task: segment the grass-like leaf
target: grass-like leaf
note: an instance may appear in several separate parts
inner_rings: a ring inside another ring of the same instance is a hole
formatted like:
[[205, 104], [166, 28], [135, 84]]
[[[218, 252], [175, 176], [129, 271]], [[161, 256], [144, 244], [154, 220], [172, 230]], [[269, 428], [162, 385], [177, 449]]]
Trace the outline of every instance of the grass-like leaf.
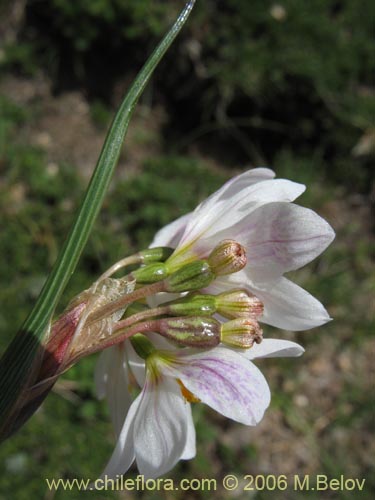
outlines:
[[118, 111], [109, 130], [96, 167], [75, 221], [58, 258], [31, 313], [9, 346], [0, 361], [0, 437], [12, 414], [18, 399], [30, 377], [42, 342], [47, 333], [54, 311], [64, 289], [75, 268], [89, 236], [107, 190], [119, 157], [123, 141], [135, 106], [154, 70], [178, 34], [188, 17], [196, 0], [192, 0], [188, 2], [173, 26], [151, 55], [131, 86]]

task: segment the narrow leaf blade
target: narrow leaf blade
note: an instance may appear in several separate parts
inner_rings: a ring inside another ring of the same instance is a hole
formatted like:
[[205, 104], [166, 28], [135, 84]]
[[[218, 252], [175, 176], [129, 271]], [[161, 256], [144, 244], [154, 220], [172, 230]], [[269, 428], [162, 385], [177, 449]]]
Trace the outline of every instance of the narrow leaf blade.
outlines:
[[153, 72], [185, 23], [194, 5], [195, 0], [188, 2], [175, 23], [151, 55], [135, 79], [120, 107], [109, 130], [94, 172], [77, 216], [59, 256], [48, 278], [32, 311], [0, 360], [0, 433], [12, 415], [13, 408], [21, 394], [31, 374], [41, 343], [47, 334], [51, 319], [60, 297], [76, 267], [79, 258], [84, 248], [102, 204], [119, 157], [123, 141], [135, 106]]

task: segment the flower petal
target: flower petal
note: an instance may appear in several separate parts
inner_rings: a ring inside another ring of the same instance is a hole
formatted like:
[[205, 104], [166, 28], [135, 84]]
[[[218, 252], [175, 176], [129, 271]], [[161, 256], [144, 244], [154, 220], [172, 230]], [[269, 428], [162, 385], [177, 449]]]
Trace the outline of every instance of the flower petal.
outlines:
[[303, 347], [296, 343], [291, 341], [279, 339], [265, 339], [259, 344], [254, 344], [252, 348], [246, 350], [241, 352], [247, 359], [269, 358], [278, 357], [297, 357], [302, 355], [305, 351]]
[[119, 435], [115, 449], [110, 459], [101, 476], [101, 478], [109, 477], [110, 478], [114, 478], [118, 475], [124, 474], [129, 468], [133, 462], [135, 457], [134, 442], [133, 438], [134, 432], [134, 424], [138, 410], [142, 397], [142, 392], [132, 404], [130, 408], [121, 431]]
[[230, 179], [218, 190], [211, 195], [198, 206], [195, 211], [204, 211], [209, 210], [219, 202], [229, 202], [234, 196], [252, 186], [261, 182], [271, 180], [275, 177], [275, 173], [271, 169], [265, 168], [255, 168], [244, 172]]
[[246, 247], [248, 262], [247, 270], [253, 279], [268, 279], [276, 277], [286, 272], [300, 268], [318, 256], [332, 241], [335, 235], [333, 230], [327, 222], [311, 210], [289, 203], [278, 202], [265, 204], [250, 214], [246, 222], [241, 224], [242, 235], [238, 234], [237, 240]]
[[210, 210], [210, 208], [216, 204], [218, 200], [228, 200], [236, 193], [241, 191], [245, 188], [256, 183], [273, 178], [275, 174], [272, 170], [265, 168], [255, 168], [231, 179], [218, 190], [200, 204], [195, 211], [180, 217], [157, 232], [150, 247], [163, 246], [169, 246], [173, 248], [177, 247], [188, 223], [195, 217], [196, 212], [205, 212]]
[[94, 379], [95, 386], [96, 392], [98, 399], [103, 399], [106, 395], [107, 386], [108, 380], [108, 366], [110, 362], [108, 358], [112, 358], [111, 357], [110, 349], [106, 349], [100, 353], [100, 355], [95, 368]]
[[229, 202], [240, 193], [244, 191], [251, 186], [264, 181], [271, 180], [274, 178], [275, 174], [272, 170], [265, 168], [257, 168], [246, 171], [239, 175], [232, 178], [228, 181], [218, 190], [211, 195], [197, 206], [193, 213], [195, 217], [198, 212], [201, 213], [208, 212], [218, 204]]
[[186, 226], [191, 217], [192, 213], [189, 213], [179, 218], [167, 225], [157, 232], [150, 246], [150, 248], [161, 246], [166, 246], [174, 248], [178, 245]]
[[181, 457], [181, 459], [187, 460], [195, 457], [196, 453], [196, 433], [192, 415], [191, 405], [187, 403], [187, 439], [186, 443], [185, 448]]
[[176, 354], [176, 362], [166, 364], [162, 370], [181, 380], [185, 387], [203, 402], [220, 413], [229, 418], [248, 425], [256, 425], [261, 419], [270, 401], [270, 393], [268, 385], [264, 377], [257, 367], [242, 356], [226, 348], [219, 347], [206, 351], [195, 351], [188, 349]]
[[244, 270], [229, 275], [219, 276], [208, 286], [206, 288], [202, 289], [202, 293], [217, 295], [218, 294], [232, 289], [249, 288], [251, 281], [248, 277]]
[[293, 331], [307, 330], [324, 324], [331, 320], [330, 316], [324, 307], [318, 300], [305, 290], [288, 279], [283, 277], [273, 280], [262, 282], [254, 282], [247, 276], [245, 272], [241, 271], [232, 275], [218, 277], [210, 286], [203, 290], [204, 293], [218, 294], [229, 289], [238, 288], [245, 288], [258, 297], [264, 303], [264, 312], [259, 321], [282, 329]]
[[259, 321], [287, 330], [296, 331], [305, 330], [319, 326], [329, 321], [330, 318], [326, 310], [321, 303], [305, 290], [289, 280], [283, 277], [273, 282], [265, 284], [253, 283], [250, 289], [264, 304], [264, 314]]
[[95, 381], [99, 398], [106, 397], [108, 402], [110, 414], [116, 436], [118, 436], [122, 428], [126, 416], [132, 401], [129, 392], [129, 382], [127, 361], [124, 346], [120, 344], [107, 349], [101, 353], [95, 374]]
[[142, 394], [142, 398], [134, 427], [134, 436], [136, 460], [139, 472], [147, 478], [155, 478], [166, 473], [176, 464], [183, 454], [187, 441], [188, 429], [187, 425], [188, 419], [188, 407], [183, 398], [178, 384], [175, 380], [164, 377], [156, 382], [148, 376]]
[[145, 382], [146, 376], [146, 371], [145, 362], [135, 351], [129, 339], [124, 342], [128, 365], [139, 387], [143, 387]]
[[[248, 222], [244, 225], [243, 219], [245, 219], [256, 209], [271, 202], [290, 202], [297, 198], [305, 190], [305, 186], [285, 179], [267, 180], [246, 186], [240, 177], [238, 182], [234, 182], [222, 195], [218, 196], [220, 190], [198, 206], [191, 217], [182, 236], [179, 246], [187, 245], [197, 240], [199, 247], [210, 247], [224, 239], [235, 239], [237, 234], [241, 234], [243, 229], [247, 230]], [[210, 240], [214, 239], [204, 244], [205, 240]]]

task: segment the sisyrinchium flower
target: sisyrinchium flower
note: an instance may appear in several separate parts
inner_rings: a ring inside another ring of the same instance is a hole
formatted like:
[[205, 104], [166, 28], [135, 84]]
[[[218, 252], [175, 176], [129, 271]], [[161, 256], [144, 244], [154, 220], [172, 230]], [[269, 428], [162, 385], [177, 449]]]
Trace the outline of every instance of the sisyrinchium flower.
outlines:
[[[119, 305], [130, 304], [124, 316], [112, 329], [112, 344], [131, 338], [102, 353], [96, 372], [98, 395], [108, 399], [117, 438], [116, 448], [103, 474], [111, 476], [125, 473], [135, 460], [140, 472], [147, 477], [155, 477], [168, 471], [181, 459], [192, 458], [195, 454], [195, 433], [189, 403], [201, 401], [229, 418], [248, 425], [259, 423], [270, 400], [269, 388], [262, 374], [252, 362], [255, 358], [278, 356], [300, 356], [304, 349], [290, 341], [263, 338], [258, 321], [289, 330], [303, 330], [321, 325], [331, 319], [322, 304], [307, 292], [283, 276], [287, 272], [300, 268], [320, 254], [334, 238], [334, 232], [328, 223], [311, 210], [296, 205], [292, 202], [305, 190], [305, 186], [283, 179], [274, 179], [274, 174], [270, 169], [258, 168], [244, 173], [231, 180], [189, 214], [170, 224], [157, 233], [150, 249], [171, 248], [159, 262], [143, 266], [130, 275], [137, 288], [125, 298], [110, 304], [99, 314], [112, 313]], [[142, 391], [133, 401], [128, 391], [134, 380]]]

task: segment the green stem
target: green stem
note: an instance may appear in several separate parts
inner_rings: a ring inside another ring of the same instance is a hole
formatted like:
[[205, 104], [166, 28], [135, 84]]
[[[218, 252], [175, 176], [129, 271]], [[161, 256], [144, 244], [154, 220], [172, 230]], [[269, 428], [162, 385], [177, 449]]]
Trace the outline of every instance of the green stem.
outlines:
[[115, 117], [108, 133], [95, 170], [76, 219], [54, 266], [32, 311], [0, 360], [0, 438], [4, 429], [12, 419], [16, 408], [25, 388], [33, 377], [38, 368], [37, 358], [41, 357], [42, 345], [49, 327], [52, 316], [60, 297], [76, 267], [77, 263], [89, 236], [107, 190], [118, 159], [120, 154], [123, 141], [135, 106], [154, 70], [176, 37], [186, 21], [196, 1], [191, 0], [186, 5], [175, 23], [149, 58], [130, 88]]
[[139, 254], [135, 254], [133, 255], [122, 259], [114, 264], [97, 279], [97, 283], [111, 276], [121, 269], [130, 265], [135, 264], [141, 264], [143, 261], [143, 257]]

